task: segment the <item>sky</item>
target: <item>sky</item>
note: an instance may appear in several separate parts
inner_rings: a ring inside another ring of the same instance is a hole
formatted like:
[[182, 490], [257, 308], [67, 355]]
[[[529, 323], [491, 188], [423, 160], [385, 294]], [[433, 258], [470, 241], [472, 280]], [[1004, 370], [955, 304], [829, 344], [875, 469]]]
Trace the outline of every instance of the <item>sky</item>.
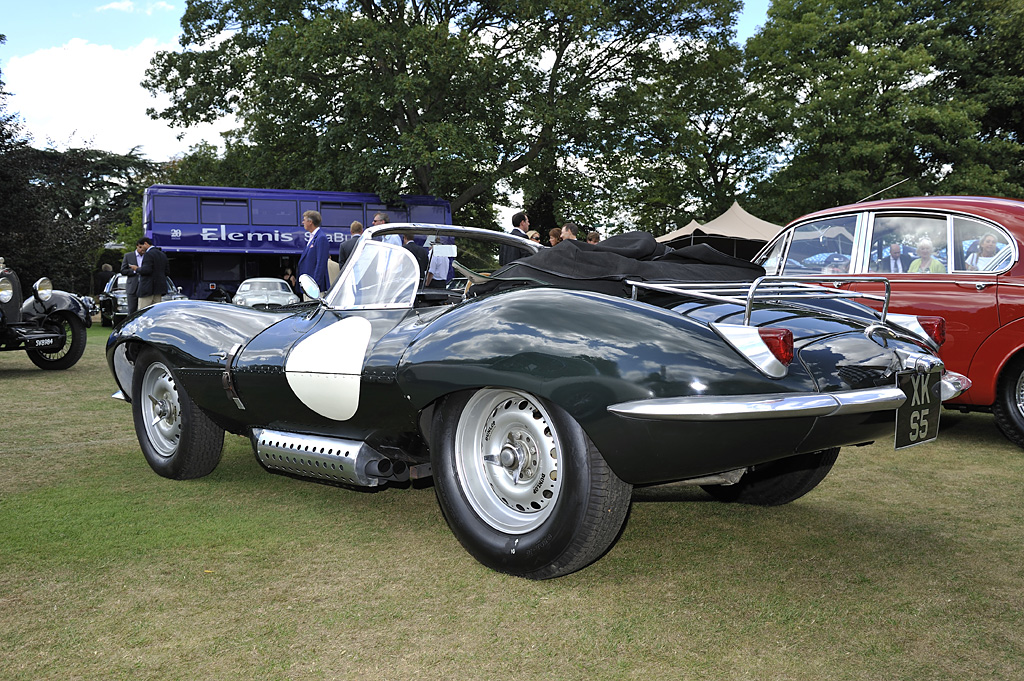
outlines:
[[[152, 97], [140, 84], [154, 52], [176, 49], [186, 0], [0, 0], [0, 33], [8, 39], [0, 48], [0, 76], [8, 93], [7, 111], [19, 114], [36, 147], [64, 150], [70, 147], [87, 147], [123, 154], [137, 146], [149, 160], [164, 161], [186, 152], [190, 146], [204, 140], [219, 145], [220, 132], [230, 127], [229, 121], [183, 129], [171, 128], [166, 121], [152, 121], [146, 114], [146, 108], [163, 108], [168, 99]], [[765, 21], [769, 0], [747, 0], [736, 32], [742, 42]]]

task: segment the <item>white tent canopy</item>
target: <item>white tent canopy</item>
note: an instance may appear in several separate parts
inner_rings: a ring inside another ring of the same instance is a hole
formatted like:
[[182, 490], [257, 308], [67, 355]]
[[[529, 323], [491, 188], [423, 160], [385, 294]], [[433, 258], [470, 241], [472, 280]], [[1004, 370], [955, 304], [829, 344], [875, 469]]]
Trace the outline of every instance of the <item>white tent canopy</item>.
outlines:
[[683, 227], [656, 238], [657, 241], [665, 243], [670, 242], [678, 238], [690, 236], [696, 229], [700, 229], [702, 225], [694, 220], [690, 220], [692, 221]]
[[681, 228], [657, 238], [659, 242], [667, 243], [693, 234], [755, 240], [767, 242], [779, 232], [781, 227], [752, 215], [743, 209], [738, 202], [734, 202], [728, 210], [717, 218], [703, 225], [693, 221]]

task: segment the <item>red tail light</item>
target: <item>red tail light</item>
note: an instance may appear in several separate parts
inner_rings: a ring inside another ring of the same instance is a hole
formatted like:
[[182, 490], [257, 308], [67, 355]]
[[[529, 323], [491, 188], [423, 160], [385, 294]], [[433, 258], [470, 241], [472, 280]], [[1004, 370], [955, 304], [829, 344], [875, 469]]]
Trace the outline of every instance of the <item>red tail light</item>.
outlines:
[[789, 329], [777, 328], [768, 328], [762, 327], [758, 329], [759, 336], [777, 360], [785, 366], [789, 366], [794, 358], [794, 349], [793, 334]]
[[944, 318], [936, 316], [919, 316], [917, 318], [920, 325], [930, 338], [940, 347], [945, 343], [946, 337], [946, 323]]

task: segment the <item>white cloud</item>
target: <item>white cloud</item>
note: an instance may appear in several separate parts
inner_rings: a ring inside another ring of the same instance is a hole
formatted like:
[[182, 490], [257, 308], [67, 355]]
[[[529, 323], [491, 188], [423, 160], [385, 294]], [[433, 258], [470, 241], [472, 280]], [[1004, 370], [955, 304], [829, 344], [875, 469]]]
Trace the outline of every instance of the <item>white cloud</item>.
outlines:
[[182, 131], [162, 121], [151, 120], [144, 111], [150, 107], [161, 109], [169, 103], [166, 96], [154, 98], [140, 84], [155, 51], [176, 49], [175, 44], [158, 44], [155, 39], [147, 39], [133, 47], [121, 50], [75, 38], [60, 47], [40, 50], [23, 57], [12, 57], [3, 71], [7, 91], [13, 95], [8, 101], [8, 110], [19, 114], [36, 147], [52, 146], [58, 149], [84, 146], [124, 154], [137, 145], [150, 160], [163, 161], [187, 151], [188, 147], [203, 140], [217, 144], [221, 143], [219, 132], [234, 127], [234, 120], [189, 128], [180, 142], [177, 138]]
[[126, 12], [130, 13], [134, 11], [134, 3], [130, 0], [122, 0], [117, 2], [113, 2], [96, 8], [97, 12], [105, 11], [109, 10]]
[[[96, 12], [111, 11], [119, 11], [131, 14], [137, 11], [133, 0], [119, 0], [96, 8]], [[173, 11], [176, 7], [162, 0], [147, 3], [145, 10], [139, 10], [150, 16], [159, 11]]]

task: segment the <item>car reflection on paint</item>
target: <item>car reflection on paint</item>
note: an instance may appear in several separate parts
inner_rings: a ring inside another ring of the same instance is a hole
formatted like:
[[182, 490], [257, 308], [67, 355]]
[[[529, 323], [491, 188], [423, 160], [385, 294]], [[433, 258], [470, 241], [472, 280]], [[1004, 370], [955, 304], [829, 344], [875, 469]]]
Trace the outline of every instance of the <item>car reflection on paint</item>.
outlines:
[[[320, 292], [310, 277], [299, 277], [308, 302], [266, 310], [201, 301], [184, 301], [149, 307], [111, 333], [106, 354], [122, 398], [129, 400], [142, 453], [154, 472], [172, 479], [209, 475], [219, 463], [225, 431], [249, 437], [258, 463], [271, 472], [344, 487], [406, 486], [430, 477], [446, 521], [463, 546], [484, 565], [533, 580], [562, 576], [594, 562], [614, 544], [629, 511], [632, 486], [676, 482], [701, 486], [718, 500], [764, 505], [785, 504], [812, 490], [830, 470], [840, 447], [891, 438], [898, 447], [929, 441], [939, 426], [929, 410], [966, 385], [965, 378], [943, 371], [934, 340], [826, 288], [758, 279], [764, 270], [701, 245], [670, 253], [647, 233], [620, 234], [596, 245], [567, 242], [545, 250], [530, 241], [496, 231], [435, 225], [393, 224], [367, 230], [330, 291]], [[467, 283], [458, 289], [421, 287], [421, 270], [410, 250], [374, 239], [389, 234], [437, 237], [432, 257], [446, 257]], [[531, 255], [498, 269], [500, 244], [519, 246]], [[920, 405], [908, 402], [911, 381], [925, 387]], [[598, 262], [602, 277], [579, 277], [579, 269]]]

